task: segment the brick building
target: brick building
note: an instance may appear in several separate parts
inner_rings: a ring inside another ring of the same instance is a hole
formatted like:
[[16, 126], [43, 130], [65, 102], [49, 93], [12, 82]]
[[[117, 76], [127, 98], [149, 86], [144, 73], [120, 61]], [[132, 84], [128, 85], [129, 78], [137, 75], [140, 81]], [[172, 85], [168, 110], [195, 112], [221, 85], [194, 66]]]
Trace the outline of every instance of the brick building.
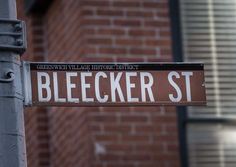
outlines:
[[[211, 19], [201, 21], [200, 15], [203, 10], [203, 17], [214, 18], [211, 12], [220, 2], [207, 1], [167, 0], [52, 0], [48, 1], [32, 0], [18, 0], [18, 18], [25, 20], [27, 24], [28, 48], [22, 59], [30, 61], [79, 62], [168, 62], [185, 60], [206, 62], [209, 88], [208, 94], [210, 103], [209, 108], [190, 108], [191, 117], [186, 114], [186, 108], [164, 107], [157, 106], [153, 107], [103, 107], [63, 108], [52, 107], [44, 108], [34, 107], [25, 109], [26, 140], [27, 144], [28, 167], [169, 167], [205, 165], [209, 163], [200, 158], [207, 158], [200, 149], [203, 144], [208, 145], [215, 136], [215, 131], [211, 129], [201, 131], [207, 122], [201, 122], [201, 113], [208, 113], [209, 122], [213, 119], [216, 111], [220, 108], [219, 103], [226, 99], [219, 100], [217, 92], [220, 88], [217, 84], [211, 84], [213, 80], [220, 83], [218, 74], [210, 72], [220, 69], [212, 58], [217, 54], [214, 48], [216, 39], [202, 31], [202, 27], [197, 27], [202, 23], [206, 23], [205, 30], [217, 29], [211, 24]], [[192, 23], [188, 16], [194, 20], [196, 24], [193, 28], [200, 40], [195, 44], [190, 32]], [[209, 162], [212, 164], [219, 164], [218, 160], [228, 154], [221, 153], [210, 156], [217, 159]], [[207, 132], [209, 136], [202, 143], [194, 139]], [[194, 46], [199, 50], [199, 56], [194, 56]], [[207, 53], [213, 53], [205, 59], [201, 57]], [[217, 126], [226, 126], [216, 120]], [[201, 47], [210, 49], [205, 52]], [[207, 38], [201, 41], [201, 35]], [[213, 151], [219, 145], [213, 145]], [[227, 163], [224, 159], [220, 164]], [[208, 45], [207, 41], [214, 41]], [[179, 35], [182, 30], [184, 35]], [[222, 140], [217, 140], [220, 144]]]

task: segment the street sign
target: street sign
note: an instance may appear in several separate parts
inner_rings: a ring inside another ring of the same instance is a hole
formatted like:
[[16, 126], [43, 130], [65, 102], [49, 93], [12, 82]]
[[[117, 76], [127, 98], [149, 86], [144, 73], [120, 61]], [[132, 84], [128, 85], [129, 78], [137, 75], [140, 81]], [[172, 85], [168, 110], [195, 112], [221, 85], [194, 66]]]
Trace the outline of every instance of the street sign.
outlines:
[[204, 77], [204, 68], [203, 64], [183, 63], [160, 63], [88, 63], [35, 63], [23, 62], [23, 69], [25, 92], [25, 105], [42, 106], [126, 106], [149, 105], [206, 105], [206, 99]]

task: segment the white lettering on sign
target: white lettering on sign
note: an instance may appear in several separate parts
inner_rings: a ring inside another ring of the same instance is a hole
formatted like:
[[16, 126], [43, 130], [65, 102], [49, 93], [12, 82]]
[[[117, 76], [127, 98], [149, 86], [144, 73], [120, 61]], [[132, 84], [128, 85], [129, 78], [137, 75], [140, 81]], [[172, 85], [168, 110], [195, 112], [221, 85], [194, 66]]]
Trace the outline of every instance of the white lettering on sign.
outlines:
[[95, 76], [95, 93], [96, 97], [99, 102], [104, 103], [108, 101], [108, 95], [104, 95], [103, 99], [101, 96], [100, 87], [100, 79], [101, 77], [106, 78], [107, 78], [107, 77], [106, 73], [102, 72], [98, 72]]
[[[39, 102], [52, 102], [63, 103], [68, 102], [72, 103], [87, 102], [97, 102], [101, 103], [112, 102], [129, 102], [133, 103], [142, 102], [155, 102], [159, 100], [159, 92], [164, 90], [157, 89], [159, 77], [150, 72], [130, 72], [132, 71], [124, 72], [105, 72], [99, 71], [97, 72], [65, 72], [62, 76], [57, 72], [48, 73], [46, 72], [37, 72], [37, 77], [36, 77], [38, 85], [37, 89], [38, 97]], [[190, 102], [192, 101], [191, 88], [191, 79], [193, 76], [193, 72], [184, 71], [184, 72], [171, 71], [165, 74], [165, 78], [161, 78], [168, 85], [164, 85], [163, 88], [168, 88], [169, 92], [164, 97], [172, 102], [179, 102], [186, 97], [185, 101]]]
[[82, 100], [85, 102], [93, 102], [94, 100], [94, 98], [91, 98], [87, 97], [87, 95], [86, 90], [90, 88], [91, 86], [88, 82], [87, 84], [85, 78], [87, 77], [91, 77], [92, 75], [92, 73], [90, 72], [81, 72], [81, 82], [82, 96]]
[[132, 88], [135, 88], [135, 84], [133, 83], [131, 83], [130, 77], [134, 77], [137, 76], [137, 72], [127, 72], [126, 75], [126, 81], [127, 95], [127, 101], [130, 102], [137, 102], [140, 100], [137, 98], [132, 98], [131, 91]]
[[[47, 102], [50, 101], [51, 97], [50, 81], [50, 78], [48, 73], [44, 72], [37, 72], [37, 76], [38, 90], [38, 97], [39, 101], [43, 102]], [[43, 97], [43, 90], [47, 91], [46, 92], [46, 97]], [[43, 83], [43, 78], [45, 79], [45, 83]]]
[[79, 102], [79, 98], [73, 98], [72, 95], [72, 89], [76, 88], [76, 84], [75, 83], [71, 83], [71, 77], [77, 77], [77, 72], [66, 72], [66, 79], [67, 83], [66, 81], [67, 85], [66, 83], [67, 91], [67, 96], [68, 102], [78, 103]]
[[[140, 78], [141, 84], [140, 82], [141, 86], [141, 92], [142, 102], [146, 102], [147, 101], [146, 98], [146, 90], [147, 92], [151, 102], [154, 102], [155, 101], [154, 98], [152, 90], [152, 88], [151, 88], [154, 82], [152, 74], [148, 72], [140, 72]], [[148, 82], [146, 84], [145, 82], [145, 78], [148, 78]]]
[[182, 98], [182, 93], [178, 85], [173, 81], [173, 77], [178, 78], [180, 78], [180, 75], [175, 71], [173, 71], [169, 73], [168, 76], [168, 80], [172, 87], [173, 86], [175, 88], [177, 95], [175, 98], [173, 94], [169, 94], [169, 97], [172, 102], [179, 102]]
[[[172, 87], [174, 87], [174, 88], [176, 92], [177, 96], [175, 98], [173, 94], [169, 94], [169, 97], [172, 102], [179, 102], [182, 98], [182, 93], [180, 88], [176, 83], [175, 81], [174, 83], [173, 77], [177, 78], [178, 80], [180, 77], [180, 76], [178, 72], [174, 71], [173, 71], [168, 74], [168, 80]], [[187, 100], [188, 101], [190, 102], [192, 98], [191, 97], [190, 79], [190, 75], [191, 76], [194, 74], [191, 72], [182, 72], [181, 75], [185, 77], [186, 92]]]
[[192, 72], [182, 72], [182, 75], [185, 76], [185, 80], [186, 88], [187, 101], [191, 101], [191, 95], [190, 80], [190, 76], [194, 75], [193, 74]]
[[54, 93], [54, 98], [55, 102], [66, 102], [66, 99], [64, 98], [60, 98], [59, 95], [58, 83], [57, 72], [53, 72], [53, 79]]
[[120, 80], [122, 75], [122, 72], [119, 72], [115, 78], [115, 76], [114, 72], [111, 72], [110, 74], [110, 78], [111, 90], [112, 102], [116, 102], [116, 89], [119, 96], [121, 102], [124, 102], [125, 101], [124, 98], [121, 88], [120, 84]]

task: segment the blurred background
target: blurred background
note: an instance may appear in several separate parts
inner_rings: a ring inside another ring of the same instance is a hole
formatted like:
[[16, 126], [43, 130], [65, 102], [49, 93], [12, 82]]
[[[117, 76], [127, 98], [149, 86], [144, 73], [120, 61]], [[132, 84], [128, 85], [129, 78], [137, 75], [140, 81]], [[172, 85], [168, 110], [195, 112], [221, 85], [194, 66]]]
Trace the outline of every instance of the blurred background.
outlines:
[[158, 106], [152, 107], [112, 107], [60, 108], [52, 107], [44, 108], [34, 107], [25, 109], [25, 117], [28, 167], [181, 167], [236, 167], [236, 161], [236, 83], [236, 0], [87, 0], [17, 0], [18, 18], [27, 21], [28, 49], [22, 58], [27, 61], [90, 62], [203, 62], [205, 66], [205, 76], [207, 91], [207, 107], [162, 107]]

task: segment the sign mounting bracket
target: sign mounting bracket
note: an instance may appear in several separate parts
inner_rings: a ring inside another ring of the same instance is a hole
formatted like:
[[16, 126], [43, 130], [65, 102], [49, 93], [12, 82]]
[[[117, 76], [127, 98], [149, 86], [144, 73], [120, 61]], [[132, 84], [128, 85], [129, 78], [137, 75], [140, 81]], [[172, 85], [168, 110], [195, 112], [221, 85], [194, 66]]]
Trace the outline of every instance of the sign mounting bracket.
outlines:
[[27, 44], [26, 39], [26, 33], [25, 22], [20, 20], [14, 20], [4, 19], [0, 18], [0, 24], [1, 28], [0, 33], [0, 50], [7, 51], [11, 51], [15, 52], [19, 54], [23, 54], [25, 52]]

